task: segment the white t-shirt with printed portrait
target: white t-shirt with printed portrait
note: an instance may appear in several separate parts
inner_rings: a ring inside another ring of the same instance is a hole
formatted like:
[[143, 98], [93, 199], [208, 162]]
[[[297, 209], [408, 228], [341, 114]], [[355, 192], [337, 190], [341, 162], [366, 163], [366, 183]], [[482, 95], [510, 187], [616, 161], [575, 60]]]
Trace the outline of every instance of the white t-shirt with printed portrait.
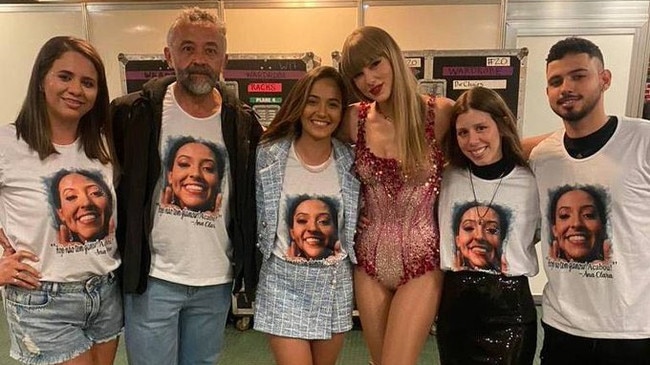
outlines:
[[[438, 203], [440, 236], [441, 269], [449, 271], [479, 271], [510, 276], [535, 276], [538, 271], [537, 257], [535, 249], [535, 233], [539, 223], [539, 208], [536, 185], [532, 173], [524, 167], [517, 166], [501, 179], [485, 180], [473, 175], [471, 183], [468, 170], [451, 167], [446, 168], [443, 174], [443, 182]], [[482, 229], [479, 234], [476, 229]]]
[[287, 157], [286, 167], [279, 206], [277, 232], [273, 254], [284, 260], [298, 262], [305, 262], [315, 260], [339, 261], [348, 255], [341, 245], [339, 237], [343, 234], [344, 220], [342, 205], [341, 192], [335, 160], [333, 154], [323, 165], [316, 167], [305, 166], [296, 154], [293, 143]]
[[196, 286], [218, 285], [232, 281], [233, 271], [231, 263], [232, 249], [226, 225], [229, 220], [229, 202], [231, 195], [230, 166], [221, 128], [221, 110], [206, 118], [196, 118], [185, 112], [175, 100], [173, 90], [176, 82], [168, 86], [163, 102], [161, 133], [159, 151], [161, 159], [161, 174], [153, 196], [152, 212], [154, 225], [150, 236], [151, 258], [151, 276], [164, 280], [185, 285]]
[[116, 202], [113, 184], [113, 169], [111, 164], [104, 165], [87, 157], [79, 139], [69, 145], [55, 145], [57, 152], [42, 160], [22, 139], [17, 139], [15, 125], [0, 126], [0, 225], [15, 250], [30, 250], [40, 258], [38, 262], [27, 262], [41, 272], [43, 281], [62, 282], [82, 281], [93, 275], [104, 275], [116, 269], [121, 263], [115, 239]]
[[531, 164], [537, 180], [542, 218], [541, 241], [544, 266], [548, 280], [543, 295], [543, 321], [553, 327], [573, 335], [594, 338], [629, 339], [650, 338], [650, 317], [648, 313], [650, 302], [650, 223], [650, 123], [644, 120], [618, 117], [619, 122], [616, 130], [608, 142], [596, 153], [586, 158], [576, 159], [568, 154], [563, 144], [564, 130], [557, 131], [539, 144], [531, 153]]

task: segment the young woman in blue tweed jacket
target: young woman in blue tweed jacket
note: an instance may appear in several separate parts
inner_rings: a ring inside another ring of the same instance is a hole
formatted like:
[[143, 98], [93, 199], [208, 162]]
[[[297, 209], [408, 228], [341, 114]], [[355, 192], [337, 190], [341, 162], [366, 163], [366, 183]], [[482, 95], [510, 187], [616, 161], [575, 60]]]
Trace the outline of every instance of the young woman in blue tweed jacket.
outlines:
[[343, 344], [344, 333], [351, 329], [353, 305], [352, 267], [356, 261], [353, 246], [353, 239], [357, 218], [359, 183], [352, 172], [353, 155], [351, 149], [332, 137], [339, 127], [347, 98], [347, 93], [342, 78], [333, 67], [321, 66], [310, 71], [293, 87], [280, 110], [264, 134], [257, 152], [256, 183], [258, 226], [258, 243], [263, 259], [255, 306], [255, 329], [268, 334], [270, 346], [278, 365], [301, 364], [334, 365]]

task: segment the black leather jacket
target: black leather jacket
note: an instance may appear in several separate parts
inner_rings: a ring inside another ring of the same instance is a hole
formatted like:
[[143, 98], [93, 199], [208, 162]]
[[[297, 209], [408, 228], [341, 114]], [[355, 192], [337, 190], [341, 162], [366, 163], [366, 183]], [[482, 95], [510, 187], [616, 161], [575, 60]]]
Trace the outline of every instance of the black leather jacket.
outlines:
[[[168, 85], [176, 80], [173, 76], [148, 81], [140, 91], [117, 98], [110, 104], [116, 154], [120, 169], [119, 182], [116, 190], [118, 211], [116, 236], [123, 262], [120, 272], [125, 293], [143, 293], [146, 289], [148, 275], [150, 271], [151, 255], [148, 240], [153, 224], [151, 208], [155, 186], [161, 173], [161, 162], [158, 148], [160, 140], [162, 109], [162, 102]], [[257, 285], [259, 258], [256, 248], [255, 156], [255, 152], [262, 130], [254, 112], [225, 87], [217, 85], [223, 99], [222, 110], [222, 131], [230, 162], [233, 194], [229, 205], [231, 221], [226, 225], [233, 246], [234, 292], [238, 292], [244, 283], [246, 293], [252, 300]]]

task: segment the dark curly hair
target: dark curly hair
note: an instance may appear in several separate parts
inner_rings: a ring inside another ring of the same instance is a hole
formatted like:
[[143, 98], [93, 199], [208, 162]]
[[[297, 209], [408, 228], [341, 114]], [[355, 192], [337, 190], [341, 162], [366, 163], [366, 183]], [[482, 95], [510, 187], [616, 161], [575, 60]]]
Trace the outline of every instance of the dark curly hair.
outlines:
[[326, 258], [334, 253], [335, 243], [339, 240], [338, 227], [339, 227], [338, 220], [339, 203], [333, 198], [326, 196], [311, 196], [306, 194], [302, 194], [288, 199], [286, 221], [288, 229], [292, 229], [294, 224], [294, 217], [297, 207], [302, 203], [309, 200], [317, 200], [323, 202], [327, 207], [332, 223], [335, 228], [327, 247], [319, 258]]
[[[556, 212], [559, 200], [564, 195], [569, 192], [576, 191], [582, 191], [586, 193], [593, 199], [595, 208], [598, 214], [602, 227], [598, 235], [596, 245], [593, 251], [589, 256], [578, 261], [587, 262], [604, 259], [604, 250], [603, 246], [604, 242], [608, 237], [607, 227], [608, 219], [608, 210], [607, 208], [609, 199], [605, 189], [601, 187], [590, 185], [564, 185], [553, 190], [549, 191], [549, 208], [547, 212], [547, 217], [549, 224], [550, 237], [554, 236], [553, 231], [553, 227], [556, 223]], [[552, 244], [553, 240], [548, 243]]]
[[546, 59], [547, 66], [551, 62], [561, 59], [568, 54], [576, 54], [585, 53], [591, 58], [597, 58], [604, 67], [604, 60], [603, 55], [599, 47], [592, 42], [586, 39], [578, 37], [568, 37], [554, 44], [550, 49]]
[[[165, 154], [164, 163], [167, 172], [172, 171], [176, 155], [181, 147], [190, 143], [198, 143], [207, 147], [211, 152], [215, 158], [216, 172], [219, 177], [219, 182], [215, 188], [215, 198], [221, 191], [221, 185], [223, 182], [225, 167], [225, 158], [226, 152], [213, 142], [207, 141], [189, 136], [184, 136], [182, 137], [170, 137], [168, 140], [168, 148]], [[210, 199], [209, 207], [202, 207], [199, 209], [192, 209], [201, 211], [214, 209], [214, 198]], [[164, 186], [170, 183], [165, 181]]]
[[[57, 231], [63, 223], [56, 211], [61, 208], [61, 198], [59, 188], [62, 179], [71, 174], [76, 174], [81, 175], [89, 179], [98, 185], [108, 200], [108, 205], [104, 213], [106, 221], [102, 223], [103, 230], [87, 241], [91, 241], [105, 237], [108, 233], [109, 224], [113, 211], [113, 196], [110, 188], [104, 179], [100, 171], [96, 170], [74, 169], [61, 169], [50, 178], [44, 180], [48, 190], [51, 210], [51, 214], [53, 218], [54, 227]], [[70, 231], [70, 238], [71, 242], [83, 242], [76, 232]]]
[[[463, 203], [459, 203], [454, 206], [452, 212], [452, 226], [454, 237], [459, 235], [462, 217], [468, 210], [483, 206], [488, 207], [494, 210], [499, 218], [500, 227], [499, 234], [499, 238], [501, 243], [497, 248], [497, 258], [498, 262], [501, 262], [506, 237], [510, 228], [510, 222], [512, 215], [510, 210], [498, 204], [486, 204], [485, 202], [469, 201]], [[500, 267], [492, 267], [489, 269], [500, 271]]]

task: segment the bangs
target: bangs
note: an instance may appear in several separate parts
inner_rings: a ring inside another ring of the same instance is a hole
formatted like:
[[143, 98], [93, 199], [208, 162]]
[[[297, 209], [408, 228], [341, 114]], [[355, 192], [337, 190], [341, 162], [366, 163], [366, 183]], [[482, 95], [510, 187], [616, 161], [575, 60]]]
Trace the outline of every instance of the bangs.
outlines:
[[382, 50], [386, 47], [378, 42], [374, 42], [367, 36], [363, 34], [357, 33], [354, 37], [345, 44], [342, 50], [341, 72], [347, 79], [352, 79], [357, 75], [362, 72], [363, 68], [367, 66], [382, 56], [388, 58], [387, 55], [382, 53]]

